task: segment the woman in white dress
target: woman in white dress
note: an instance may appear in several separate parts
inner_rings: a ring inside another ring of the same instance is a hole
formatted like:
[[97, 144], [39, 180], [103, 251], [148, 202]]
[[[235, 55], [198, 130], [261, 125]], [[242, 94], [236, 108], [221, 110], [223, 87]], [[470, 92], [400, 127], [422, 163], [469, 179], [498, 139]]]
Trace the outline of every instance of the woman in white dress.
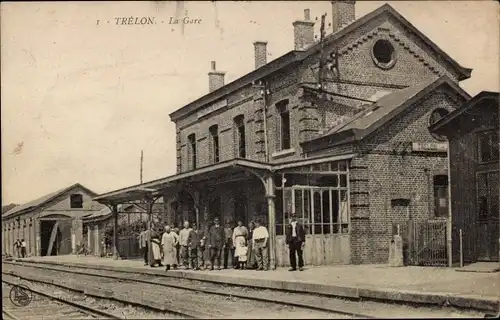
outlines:
[[[235, 258], [238, 262], [239, 261], [239, 257], [247, 254], [246, 249], [246, 241], [240, 241], [242, 240], [246, 240], [246, 239], [248, 235], [248, 229], [244, 226], [243, 225], [242, 221], [238, 221], [238, 226], [234, 229], [232, 237], [233, 244], [235, 245]], [[237, 269], [241, 266], [237, 262], [235, 265]]]
[[171, 231], [169, 226], [165, 226], [165, 231], [163, 234], [161, 243], [163, 250], [164, 257], [163, 258], [163, 262], [166, 267], [166, 271], [170, 270], [171, 266], [175, 265], [177, 264], [176, 253], [176, 246], [178, 242], [178, 237], [175, 233]]

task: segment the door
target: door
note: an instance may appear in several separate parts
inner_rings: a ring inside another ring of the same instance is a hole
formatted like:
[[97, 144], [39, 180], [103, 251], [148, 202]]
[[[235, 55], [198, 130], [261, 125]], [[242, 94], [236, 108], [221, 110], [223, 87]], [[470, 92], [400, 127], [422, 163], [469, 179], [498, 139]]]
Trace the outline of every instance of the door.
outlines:
[[488, 261], [499, 261], [499, 175], [499, 171], [492, 171], [490, 172], [482, 172], [477, 174], [477, 211], [478, 209], [477, 216], [476, 230], [477, 238], [477, 260]]
[[221, 203], [221, 199], [219, 196], [215, 196], [215, 197], [211, 199], [209, 206], [209, 213], [210, 221], [207, 222], [210, 224], [212, 223], [214, 218], [216, 217], [220, 219], [218, 220], [221, 221], [221, 210], [222, 206]]
[[247, 212], [247, 199], [246, 195], [243, 190], [241, 190], [235, 194], [235, 221], [232, 222], [235, 223], [238, 221], [242, 221], [244, 226], [248, 224], [247, 217], [248, 217]]

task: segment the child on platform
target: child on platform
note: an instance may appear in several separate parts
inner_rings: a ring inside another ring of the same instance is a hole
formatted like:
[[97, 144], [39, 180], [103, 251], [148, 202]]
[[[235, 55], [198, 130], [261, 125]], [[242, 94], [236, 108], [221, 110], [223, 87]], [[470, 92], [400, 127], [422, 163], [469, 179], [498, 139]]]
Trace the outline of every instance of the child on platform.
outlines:
[[248, 248], [246, 245], [246, 242], [244, 238], [242, 238], [239, 240], [240, 244], [238, 262], [240, 270], [244, 270], [246, 267], [247, 260]]

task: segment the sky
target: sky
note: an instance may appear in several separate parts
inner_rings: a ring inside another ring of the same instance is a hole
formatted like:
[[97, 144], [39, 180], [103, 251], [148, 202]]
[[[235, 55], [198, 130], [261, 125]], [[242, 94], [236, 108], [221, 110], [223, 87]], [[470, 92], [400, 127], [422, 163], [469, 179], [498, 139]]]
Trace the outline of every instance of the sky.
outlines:
[[[101, 193], [140, 183], [140, 152], [144, 150], [144, 182], [176, 174], [175, 125], [170, 121], [169, 114], [208, 92], [208, 74], [211, 60], [216, 60], [218, 70], [226, 71], [225, 82], [231, 82], [254, 69], [253, 41], [268, 40], [268, 62], [293, 49], [293, 21], [303, 18], [303, 9], [310, 8], [312, 19], [327, 12], [327, 22], [331, 14], [330, 1], [266, 2], [262, 1], [218, 2], [118, 2], [1, 2], [1, 113], [2, 155], [2, 203], [23, 203], [78, 182], [96, 192]], [[387, 1], [390, 5], [464, 67], [473, 68], [472, 77], [459, 85], [473, 96], [483, 90], [499, 91], [499, 30], [498, 26], [499, 14], [497, 1]], [[356, 19], [387, 3], [377, 1], [356, 1]], [[116, 18], [154, 17], [155, 25], [116, 25]], [[186, 15], [193, 19], [202, 19], [199, 24], [177, 25], [169, 24], [170, 17]]]

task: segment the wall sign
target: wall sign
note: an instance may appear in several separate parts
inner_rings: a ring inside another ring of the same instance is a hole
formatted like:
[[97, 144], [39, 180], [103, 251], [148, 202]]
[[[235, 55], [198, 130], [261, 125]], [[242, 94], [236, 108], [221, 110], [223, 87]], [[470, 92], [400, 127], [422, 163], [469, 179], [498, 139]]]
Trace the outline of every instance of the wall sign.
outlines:
[[412, 145], [412, 151], [421, 152], [447, 152], [448, 148], [448, 143], [423, 143], [413, 142]]
[[227, 100], [228, 99], [222, 99], [224, 100], [220, 100], [209, 106], [203, 109], [198, 111], [197, 116], [198, 119], [207, 115], [224, 107], [228, 105]]

